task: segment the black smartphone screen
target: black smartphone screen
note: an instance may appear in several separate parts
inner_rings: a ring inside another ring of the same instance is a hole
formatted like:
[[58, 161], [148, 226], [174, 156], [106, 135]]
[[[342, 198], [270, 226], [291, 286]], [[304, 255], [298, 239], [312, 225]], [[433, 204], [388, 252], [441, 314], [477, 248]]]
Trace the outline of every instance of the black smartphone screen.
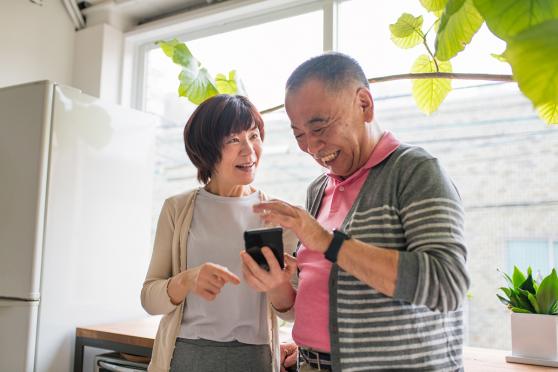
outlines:
[[275, 227], [273, 228], [267, 228], [248, 230], [244, 231], [245, 248], [246, 252], [262, 267], [269, 270], [266, 260], [261, 251], [262, 246], [266, 246], [271, 249], [281, 268], [284, 268], [284, 258], [283, 253], [284, 251], [282, 237], [282, 227]]

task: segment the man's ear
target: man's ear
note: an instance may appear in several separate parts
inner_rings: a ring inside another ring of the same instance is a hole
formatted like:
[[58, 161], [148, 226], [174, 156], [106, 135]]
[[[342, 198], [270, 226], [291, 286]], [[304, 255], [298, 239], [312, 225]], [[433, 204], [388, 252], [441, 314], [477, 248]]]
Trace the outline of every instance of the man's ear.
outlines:
[[363, 112], [364, 122], [372, 122], [374, 115], [374, 104], [373, 99], [371, 93], [367, 88], [361, 87], [358, 91], [357, 95], [358, 99], [358, 103]]

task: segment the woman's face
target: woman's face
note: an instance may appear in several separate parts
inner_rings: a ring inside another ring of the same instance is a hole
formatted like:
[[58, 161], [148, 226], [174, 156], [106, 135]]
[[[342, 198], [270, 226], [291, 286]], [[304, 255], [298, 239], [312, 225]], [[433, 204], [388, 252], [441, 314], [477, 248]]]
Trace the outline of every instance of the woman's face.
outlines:
[[262, 150], [262, 142], [258, 127], [254, 125], [251, 129], [238, 133], [232, 134], [225, 138], [222, 148], [221, 160], [215, 167], [215, 174], [211, 176], [212, 180], [223, 184], [236, 185], [247, 185], [253, 182], [261, 154]]

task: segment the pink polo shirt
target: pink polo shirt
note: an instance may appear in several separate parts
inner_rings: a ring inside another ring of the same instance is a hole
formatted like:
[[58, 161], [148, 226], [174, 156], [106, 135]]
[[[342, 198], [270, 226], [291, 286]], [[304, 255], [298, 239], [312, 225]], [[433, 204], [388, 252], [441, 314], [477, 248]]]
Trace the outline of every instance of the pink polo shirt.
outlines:
[[[296, 317], [292, 333], [294, 341], [299, 345], [325, 352], [330, 352], [329, 318], [329, 289], [328, 282], [332, 263], [326, 259], [322, 253], [312, 251], [304, 246], [300, 246], [297, 255], [297, 264], [300, 271], [298, 288], [294, 306]], [[400, 143], [391, 132], [386, 131], [374, 149], [365, 165], [344, 180], [332, 174], [328, 174], [328, 183], [325, 189], [317, 219], [326, 229], [332, 230], [341, 226], [346, 216], [356, 199], [368, 175], [370, 169], [380, 163], [396, 150]]]

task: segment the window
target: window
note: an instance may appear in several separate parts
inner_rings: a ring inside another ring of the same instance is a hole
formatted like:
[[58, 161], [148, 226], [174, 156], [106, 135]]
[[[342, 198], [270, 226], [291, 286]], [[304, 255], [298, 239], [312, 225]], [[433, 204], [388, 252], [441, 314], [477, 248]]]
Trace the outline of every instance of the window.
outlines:
[[525, 239], [521, 240], [510, 240], [507, 244], [507, 273], [512, 273], [515, 265], [526, 274], [528, 266], [532, 268], [534, 278], [539, 281], [550, 273], [553, 268], [558, 268], [558, 242], [550, 239]]

